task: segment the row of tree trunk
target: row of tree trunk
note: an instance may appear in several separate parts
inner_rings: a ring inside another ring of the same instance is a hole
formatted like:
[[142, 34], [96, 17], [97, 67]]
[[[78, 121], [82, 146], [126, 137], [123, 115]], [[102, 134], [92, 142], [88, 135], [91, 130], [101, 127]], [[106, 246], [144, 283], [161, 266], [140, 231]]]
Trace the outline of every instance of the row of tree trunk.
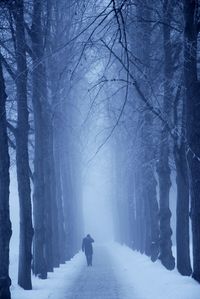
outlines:
[[[133, 97], [129, 96], [129, 100], [134, 108], [133, 119], [138, 119], [137, 125], [131, 124], [134, 129], [130, 129], [131, 134], [136, 140], [133, 150], [133, 168], [130, 173], [132, 180], [129, 186], [120, 185], [126, 198], [125, 209], [128, 201], [130, 214], [129, 215], [129, 236], [127, 244], [151, 257], [154, 262], [158, 257], [167, 269], [172, 270], [175, 266], [175, 259], [172, 252], [172, 237], [170, 199], [171, 181], [176, 184], [177, 190], [176, 213], [176, 262], [178, 271], [183, 275], [193, 276], [196, 280], [200, 281], [200, 216], [199, 183], [200, 171], [199, 118], [199, 109], [200, 87], [198, 73], [198, 36], [200, 28], [197, 16], [199, 9], [196, 1], [184, 0], [184, 11], [179, 5], [178, 1], [166, 0], [160, 5], [156, 5], [161, 14], [161, 25], [158, 30], [159, 40], [153, 43], [156, 39], [154, 21], [157, 17], [157, 13], [154, 9], [154, 1], [139, 1], [137, 8], [129, 8], [130, 14], [134, 11], [137, 17], [131, 22], [136, 24], [132, 31], [123, 24], [128, 33], [130, 62], [131, 66], [133, 57], [137, 57], [141, 64], [142, 72], [133, 65], [133, 69], [124, 68], [130, 78], [137, 82], [138, 101], [133, 90]], [[154, 78], [155, 58], [152, 52], [156, 50], [155, 45], [161, 49], [158, 55], [162, 62], [161, 70], [156, 74], [160, 81]], [[184, 15], [184, 23], [180, 21], [181, 27], [178, 34], [173, 26], [178, 13]], [[192, 240], [193, 250], [193, 268], [190, 259], [190, 239]], [[192, 238], [190, 238], [190, 215], [192, 224]], [[131, 162], [130, 157], [123, 153], [122, 155]], [[122, 171], [120, 165], [117, 171], [119, 176]], [[124, 243], [123, 232], [119, 239]], [[158, 89], [158, 95], [155, 99], [155, 93]], [[177, 66], [181, 59], [182, 66]], [[160, 98], [159, 105], [155, 102]], [[183, 37], [183, 43], [179, 36]], [[123, 223], [123, 217], [119, 215]], [[121, 137], [117, 136], [118, 142]], [[130, 191], [132, 196], [130, 201]], [[119, 203], [121, 199], [117, 197]], [[174, 173], [176, 177], [174, 181]]]
[[[16, 164], [20, 213], [20, 233], [18, 283], [24, 290], [32, 290], [31, 271], [41, 279], [46, 279], [48, 274], [61, 264], [72, 258], [79, 248], [80, 229], [81, 219], [73, 221], [82, 214], [80, 208], [76, 203], [78, 194], [74, 192], [75, 183], [73, 179], [75, 172], [77, 181], [80, 176], [73, 168], [78, 167], [76, 154], [77, 150], [75, 144], [71, 153], [69, 132], [61, 114], [71, 115], [66, 104], [67, 99], [62, 99], [55, 81], [60, 76], [61, 66], [50, 70], [53, 64], [60, 62], [60, 57], [50, 53], [56, 51], [57, 27], [61, 30], [66, 24], [60, 24], [60, 16], [66, 22], [66, 12], [62, 11], [64, 2], [33, 0], [30, 13], [28, 4], [21, 0], [4, 2], [0, 8], [5, 14], [5, 21], [9, 29], [7, 34], [11, 36], [10, 50], [8, 54], [6, 45], [0, 56], [0, 129], [0, 220], [1, 224], [0, 235], [0, 299], [9, 299], [11, 281], [9, 277], [9, 243], [11, 235], [11, 225], [9, 213], [9, 171], [10, 163], [8, 141], [16, 151]], [[6, 101], [7, 97], [5, 92], [8, 76], [12, 79], [12, 90], [8, 89], [8, 97], [16, 92], [16, 112], [11, 113], [11, 120], [7, 120], [6, 113], [7, 105]], [[7, 127], [15, 135], [12, 141], [8, 135]], [[5, 68], [5, 77], [3, 73], [2, 63]], [[14, 59], [14, 68], [11, 63], [11, 58]], [[64, 58], [66, 53], [61, 53]], [[65, 98], [67, 92], [65, 87]]]

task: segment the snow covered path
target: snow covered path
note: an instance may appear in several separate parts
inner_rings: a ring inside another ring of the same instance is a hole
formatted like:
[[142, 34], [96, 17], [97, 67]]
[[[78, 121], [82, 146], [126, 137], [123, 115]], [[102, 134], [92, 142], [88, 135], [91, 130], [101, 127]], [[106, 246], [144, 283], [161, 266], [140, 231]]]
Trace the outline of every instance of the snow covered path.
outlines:
[[77, 279], [66, 294], [66, 299], [113, 299], [127, 299], [123, 296], [119, 281], [117, 280], [115, 272], [110, 255], [106, 247], [102, 246], [97, 246], [94, 251], [93, 262], [93, 266], [91, 267], [83, 266], [82, 270]]
[[130, 248], [114, 243], [103, 245], [94, 245], [93, 267], [87, 267], [84, 254], [80, 252], [70, 261], [67, 262], [59, 268], [55, 269], [54, 273], [48, 273], [48, 280], [43, 280], [33, 277], [33, 290], [29, 291], [25, 291], [17, 285], [17, 279], [16, 275], [17, 271], [16, 263], [17, 259], [13, 257], [11, 261], [11, 271], [12, 285], [11, 289], [12, 295], [12, 299], [101, 299], [200, 299], [200, 285], [191, 278], [181, 276], [176, 270], [168, 271], [161, 265], [159, 261], [152, 263], [149, 258], [136, 252], [133, 252]]
[[74, 282], [68, 290], [65, 297], [61, 299], [162, 299], [200, 299], [200, 285], [191, 278], [181, 276], [176, 270], [168, 271], [161, 265], [160, 260], [153, 264], [149, 258], [136, 252], [134, 252], [128, 247], [115, 243], [102, 246], [94, 246], [94, 254], [93, 267], [83, 266], [81, 271]]

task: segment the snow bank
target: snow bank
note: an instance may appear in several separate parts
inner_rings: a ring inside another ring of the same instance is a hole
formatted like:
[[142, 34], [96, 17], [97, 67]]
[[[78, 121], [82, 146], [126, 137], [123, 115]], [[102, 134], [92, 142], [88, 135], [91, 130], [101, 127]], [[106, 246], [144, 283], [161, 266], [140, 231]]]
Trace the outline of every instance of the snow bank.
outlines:
[[24, 290], [17, 285], [17, 255], [11, 257], [10, 274], [12, 280], [12, 284], [11, 289], [12, 299], [61, 299], [65, 298], [65, 294], [67, 289], [71, 286], [81, 270], [85, 262], [84, 255], [80, 252], [70, 261], [65, 263], [65, 264], [60, 266], [60, 268], [55, 269], [54, 273], [48, 273], [48, 279], [44, 280], [34, 277], [32, 281], [33, 286], [33, 290], [29, 291]]
[[152, 263], [149, 258], [145, 256], [131, 250], [130, 248], [115, 243], [108, 246], [108, 248], [110, 255], [113, 260], [113, 263], [115, 267], [116, 274], [121, 282], [126, 293], [127, 298], [134, 299], [132, 298], [143, 299], [200, 299], [200, 285], [191, 278], [181, 276], [177, 270], [169, 271], [164, 268], [159, 261]]

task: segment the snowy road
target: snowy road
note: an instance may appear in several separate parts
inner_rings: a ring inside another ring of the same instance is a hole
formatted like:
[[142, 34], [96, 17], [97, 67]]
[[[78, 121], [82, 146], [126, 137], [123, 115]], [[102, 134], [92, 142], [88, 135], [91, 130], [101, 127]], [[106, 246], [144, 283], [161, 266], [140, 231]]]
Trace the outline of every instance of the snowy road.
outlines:
[[172, 271], [168, 271], [163, 267], [159, 261], [153, 264], [149, 258], [136, 252], [125, 246], [122, 246], [116, 243], [113, 243], [100, 246], [94, 245], [94, 250], [93, 267], [87, 267], [84, 254], [80, 252], [71, 260], [62, 265], [53, 272], [48, 274], [48, 280], [42, 280], [33, 276], [33, 290], [29, 291], [25, 291], [17, 285], [17, 277], [12, 274], [17, 272], [17, 258], [13, 258], [11, 261], [12, 295], [12, 299], [105, 299], [200, 299], [200, 285], [191, 278], [181, 276], [176, 269]]
[[116, 277], [114, 268], [112, 264], [112, 260], [106, 247], [101, 246], [95, 248], [95, 252], [93, 258], [93, 266], [91, 267], [84, 266], [81, 271], [77, 279], [67, 293], [65, 299], [122, 299], [126, 299], [123, 295], [122, 289], [119, 282], [118, 282]]

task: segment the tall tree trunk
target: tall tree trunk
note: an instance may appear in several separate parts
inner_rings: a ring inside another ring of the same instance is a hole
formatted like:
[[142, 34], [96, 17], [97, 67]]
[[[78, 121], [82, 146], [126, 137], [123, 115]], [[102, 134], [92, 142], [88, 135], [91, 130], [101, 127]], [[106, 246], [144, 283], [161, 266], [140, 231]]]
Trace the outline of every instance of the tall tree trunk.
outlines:
[[143, 187], [141, 184], [142, 180], [142, 176], [141, 169], [139, 169], [138, 171], [137, 169], [137, 174], [135, 175], [136, 193], [136, 236], [137, 241], [136, 246], [137, 250], [141, 252], [143, 254], [145, 251], [145, 231], [146, 225], [145, 221], [144, 204], [144, 200], [142, 194], [143, 194], [142, 191]]
[[16, 146], [16, 158], [17, 172], [18, 188], [20, 208], [20, 237], [19, 260], [18, 282], [21, 287], [28, 290], [32, 289], [31, 278], [31, 265], [32, 255], [31, 250], [33, 233], [32, 220], [31, 194], [29, 172], [28, 138], [29, 126], [27, 102], [27, 79], [26, 46], [24, 26], [24, 2], [21, 0], [16, 0], [12, 12], [14, 16], [16, 27], [16, 51], [17, 73], [16, 83], [17, 89], [17, 110], [18, 114], [17, 121]]
[[[185, 96], [183, 96], [182, 111], [180, 119], [181, 134], [180, 138], [178, 135], [174, 136], [174, 157], [176, 168], [177, 197], [176, 216], [176, 240], [177, 268], [179, 272], [183, 275], [189, 276], [192, 272], [190, 258], [190, 253], [189, 218], [189, 205], [190, 201], [189, 182], [188, 166], [186, 154], [185, 137], [185, 111], [186, 113], [185, 104]], [[174, 125], [177, 129], [179, 125], [179, 101], [181, 93], [181, 87], [178, 88], [174, 103]]]
[[[53, 266], [55, 267], [59, 267], [60, 259], [59, 239], [58, 220], [58, 212], [57, 199], [56, 201], [58, 194], [58, 186], [52, 186], [53, 189], [54, 187], [53, 194], [55, 194], [55, 198], [53, 199], [51, 203], [52, 209], [52, 242], [53, 260]], [[56, 175], [55, 170], [52, 174], [53, 181], [52, 179], [53, 184], [55, 184], [56, 180]], [[60, 191], [59, 192], [60, 194]]]
[[150, 221], [151, 237], [150, 241], [151, 241], [150, 247], [150, 251], [151, 259], [154, 263], [157, 259], [159, 254], [159, 218], [158, 220], [159, 213], [156, 188], [157, 184], [154, 171], [155, 171], [155, 167], [154, 162], [151, 163], [150, 161], [154, 161], [149, 159], [148, 162], [149, 163], [147, 173], [147, 185], [146, 192], [149, 204]]
[[[67, 158], [63, 157], [61, 152], [64, 145], [61, 142], [60, 137], [58, 137], [59, 142], [58, 145], [58, 150], [56, 160], [56, 166], [55, 170], [56, 178], [57, 194], [56, 199], [57, 203], [58, 215], [58, 224], [59, 246], [59, 262], [61, 263], [65, 263], [66, 259], [66, 253], [67, 241], [69, 246], [72, 246], [70, 240], [66, 240], [66, 232], [65, 230], [67, 225], [64, 226], [64, 209], [66, 213], [69, 213], [70, 209], [70, 207], [65, 207], [65, 203], [66, 197], [69, 201], [73, 199], [67, 195], [69, 190], [67, 190], [63, 185], [62, 187], [61, 171], [61, 167], [64, 168], [65, 164], [64, 159], [66, 159]], [[67, 185], [68, 178], [69, 177], [65, 176], [63, 184]], [[68, 216], [65, 222], [65, 223], [65, 224], [69, 222], [70, 222], [70, 218]], [[71, 255], [69, 259], [71, 259]], [[65, 154], [66, 156], [66, 151]]]
[[45, 279], [47, 278], [47, 268], [45, 256], [45, 237], [46, 233], [45, 228], [45, 193], [44, 170], [44, 160], [46, 153], [44, 153], [44, 137], [47, 132], [44, 131], [44, 105], [46, 93], [44, 92], [45, 86], [44, 62], [42, 61], [43, 55], [43, 41], [41, 17], [42, 9], [40, 0], [34, 0], [33, 11], [33, 16], [31, 34], [32, 41], [33, 63], [33, 105], [34, 117], [35, 139], [34, 171], [34, 185], [33, 204], [34, 209], [33, 213], [34, 217], [34, 228], [35, 232], [34, 239], [34, 253], [33, 266], [34, 274], [39, 276], [40, 278]]
[[61, 172], [61, 179], [63, 195], [63, 200], [64, 216], [63, 214], [65, 221], [65, 229], [66, 237], [65, 235], [66, 245], [66, 259], [69, 260], [73, 257], [74, 252], [73, 251], [73, 245], [74, 247], [73, 240], [73, 236], [74, 230], [73, 232], [74, 221], [74, 217], [73, 212], [74, 214], [73, 207], [73, 198], [71, 180], [71, 176], [70, 172], [69, 163], [67, 163], [67, 158], [63, 152], [61, 156], [63, 162]]
[[[47, 272], [52, 272], [54, 266], [58, 266], [58, 262], [54, 263], [54, 254], [58, 248], [57, 243], [54, 242], [54, 228], [53, 228], [56, 224], [56, 220], [54, 216], [54, 206], [56, 206], [56, 186], [55, 167], [56, 167], [54, 159], [53, 148], [54, 141], [53, 140], [52, 107], [53, 103], [50, 103], [50, 99], [48, 91], [48, 78], [47, 74], [49, 73], [48, 67], [48, 63], [45, 63], [45, 66], [43, 70], [44, 96], [43, 107], [43, 128], [44, 136], [43, 140], [44, 148], [44, 175], [45, 205], [46, 203], [45, 210], [45, 255], [47, 267]], [[44, 30], [42, 31], [43, 37], [43, 41], [46, 40], [44, 52], [45, 55], [50, 56], [51, 30], [53, 22], [53, 4], [52, 0], [47, 1], [46, 9], [47, 21], [46, 19], [45, 37], [44, 34]]]
[[130, 172], [129, 170], [128, 188], [128, 210], [129, 228], [129, 244], [128, 244], [132, 249], [136, 249], [135, 246], [135, 240], [136, 236], [135, 231], [135, 212], [136, 214], [135, 207], [135, 199], [134, 180], [133, 182], [134, 176], [133, 170], [132, 168]]
[[[162, 263], [166, 268], [170, 270], [174, 269], [175, 265], [175, 260], [172, 254], [172, 243], [171, 239], [172, 231], [170, 226], [171, 212], [169, 206], [169, 195], [171, 184], [170, 174], [171, 172], [169, 165], [169, 133], [166, 125], [162, 123], [162, 129], [161, 133], [160, 146], [159, 161], [157, 170], [158, 170], [159, 185], [160, 207], [160, 259]], [[163, 29], [164, 55], [164, 87], [163, 110], [163, 114], [170, 119], [171, 111], [171, 100], [173, 97], [171, 84], [171, 80], [173, 75], [172, 62], [172, 53], [170, 33], [170, 26], [167, 25], [170, 24], [172, 8], [170, 4], [171, 0], [165, 0], [163, 6], [163, 18], [164, 22]]]
[[0, 299], [10, 299], [10, 289], [11, 281], [9, 275], [9, 245], [11, 234], [12, 234], [11, 227], [9, 208], [9, 189], [10, 181], [9, 172], [10, 162], [8, 148], [7, 128], [6, 111], [6, 97], [4, 79], [2, 69], [2, 63], [0, 58]]
[[[58, 267], [60, 263], [66, 262], [66, 240], [64, 222], [63, 215], [64, 211], [62, 209], [64, 206], [63, 202], [63, 198], [65, 193], [64, 188], [62, 188], [61, 175], [61, 169], [65, 166], [65, 161], [62, 161], [62, 153], [61, 149], [63, 145], [60, 138], [62, 134], [61, 126], [62, 112], [60, 108], [60, 103], [57, 94], [57, 84], [56, 79], [58, 75], [58, 71], [57, 60], [53, 60], [49, 62], [48, 71], [50, 75], [50, 85], [52, 100], [52, 105], [54, 108], [53, 114], [52, 135], [52, 139], [53, 149], [52, 153], [53, 157], [52, 180], [52, 193], [54, 196], [51, 203], [52, 207], [52, 229], [53, 259], [54, 267]], [[67, 177], [65, 177], [64, 185], [67, 186]]]
[[[156, 189], [157, 183], [155, 177], [156, 168], [155, 165], [155, 149], [154, 142], [152, 137], [153, 121], [153, 117], [151, 111], [145, 111], [143, 117], [141, 124], [141, 145], [140, 157], [141, 165], [138, 167], [141, 167], [141, 181], [142, 199], [144, 202], [144, 208], [145, 234], [145, 252], [149, 257], [150, 255], [153, 262], [157, 259], [159, 251], [159, 233], [158, 210], [157, 193]], [[151, 99], [151, 92], [149, 83], [151, 80], [151, 33], [152, 29], [149, 24], [141, 21], [142, 18], [149, 19], [151, 13], [148, 8], [151, 2], [142, 1], [137, 10], [139, 24], [138, 27], [138, 41], [139, 49], [138, 56], [140, 60], [144, 62], [144, 78], [142, 78], [142, 84], [141, 84], [143, 92], [146, 98]], [[140, 78], [137, 80], [141, 80]]]
[[200, 282], [200, 185], [199, 181], [200, 173], [200, 133], [199, 119], [200, 111], [200, 84], [197, 75], [197, 39], [199, 31], [197, 13], [198, 5], [197, 1], [184, 0], [184, 16], [185, 20], [184, 39], [184, 83], [186, 91], [186, 132], [188, 145], [187, 152], [187, 156], [190, 172], [191, 208], [192, 231], [193, 249], [193, 278]]
[[46, 116], [45, 115], [46, 120], [46, 124], [44, 128], [44, 129], [46, 133], [44, 137], [44, 150], [45, 154], [44, 163], [44, 173], [45, 195], [45, 201], [46, 205], [45, 216], [45, 254], [47, 269], [48, 272], [53, 272], [53, 246], [55, 246], [52, 241], [53, 231], [53, 227], [52, 229], [53, 224], [52, 211], [52, 202], [55, 201], [56, 196], [55, 195], [55, 189], [54, 170], [55, 164], [54, 166], [53, 145], [53, 130], [50, 117], [51, 113], [47, 107]]
[[177, 256], [177, 268], [179, 272], [183, 275], [191, 275], [192, 271], [190, 262], [189, 233], [189, 183], [187, 162], [186, 157], [185, 146], [184, 142], [181, 142], [181, 145], [176, 144], [174, 147], [174, 152], [176, 168], [177, 175], [176, 179], [177, 185], [177, 198], [176, 221], [176, 234]]

